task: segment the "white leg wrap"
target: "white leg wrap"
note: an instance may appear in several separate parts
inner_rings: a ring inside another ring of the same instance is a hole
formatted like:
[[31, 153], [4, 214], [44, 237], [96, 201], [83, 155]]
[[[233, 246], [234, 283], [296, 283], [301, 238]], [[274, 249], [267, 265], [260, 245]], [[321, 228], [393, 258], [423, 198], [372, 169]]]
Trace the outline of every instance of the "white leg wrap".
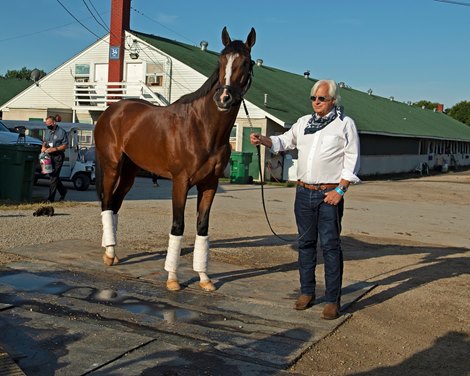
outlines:
[[[113, 214], [113, 230], [114, 238], [115, 242], [117, 242], [117, 238], [118, 220], [118, 214]], [[109, 258], [114, 259], [116, 255], [114, 246], [106, 246], [105, 253]]]
[[103, 247], [114, 246], [116, 245], [116, 231], [114, 225], [113, 211], [111, 210], [101, 211], [101, 216], [103, 228], [102, 245]]
[[176, 273], [178, 268], [180, 255], [181, 247], [183, 236], [175, 236], [171, 234], [169, 236], [169, 241], [165, 264], [164, 268], [166, 271]]
[[208, 268], [209, 248], [209, 243], [208, 236], [202, 236], [196, 235], [196, 237], [193, 255], [193, 270], [200, 273], [206, 273]]

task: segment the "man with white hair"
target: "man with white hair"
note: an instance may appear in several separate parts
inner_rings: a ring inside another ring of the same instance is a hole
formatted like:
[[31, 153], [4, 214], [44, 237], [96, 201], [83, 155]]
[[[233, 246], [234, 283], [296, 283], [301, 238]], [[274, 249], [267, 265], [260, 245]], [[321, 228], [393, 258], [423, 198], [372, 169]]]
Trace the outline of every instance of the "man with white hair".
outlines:
[[311, 89], [310, 97], [314, 113], [300, 117], [290, 130], [281, 135], [268, 137], [253, 133], [250, 140], [253, 145], [263, 145], [269, 147], [273, 153], [294, 149], [298, 150], [297, 182], [295, 204], [295, 214], [298, 231], [298, 261], [300, 280], [300, 294], [294, 306], [295, 310], [304, 310], [315, 303], [315, 271], [317, 260], [316, 246], [318, 237], [323, 252], [325, 275], [325, 304], [321, 317], [329, 320], [339, 318], [343, 265], [343, 257], [340, 241], [341, 223], [344, 207], [344, 196], [350, 184], [361, 182], [357, 176], [359, 168], [359, 138], [354, 121], [345, 115], [339, 104], [339, 90], [334, 80], [319, 80]]

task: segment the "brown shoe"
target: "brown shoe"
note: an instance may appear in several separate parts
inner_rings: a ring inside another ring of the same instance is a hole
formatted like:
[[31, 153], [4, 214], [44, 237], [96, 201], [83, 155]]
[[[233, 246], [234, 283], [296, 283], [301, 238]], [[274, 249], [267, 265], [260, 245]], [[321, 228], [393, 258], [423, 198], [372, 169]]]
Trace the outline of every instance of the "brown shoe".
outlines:
[[324, 307], [323, 311], [321, 315], [321, 318], [328, 320], [332, 320], [336, 319], [340, 316], [339, 312], [339, 308], [338, 304], [332, 303], [326, 303]]
[[295, 301], [294, 309], [299, 310], [304, 310], [312, 306], [314, 302], [315, 298], [315, 296], [301, 294], [298, 298], [296, 302]]

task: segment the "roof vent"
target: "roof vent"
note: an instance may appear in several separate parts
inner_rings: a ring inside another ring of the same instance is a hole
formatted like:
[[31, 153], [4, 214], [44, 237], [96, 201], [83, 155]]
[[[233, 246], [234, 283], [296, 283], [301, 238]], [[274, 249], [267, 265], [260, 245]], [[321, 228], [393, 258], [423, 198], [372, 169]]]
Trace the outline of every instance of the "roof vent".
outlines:
[[373, 91], [372, 89], [368, 89], [367, 93], [369, 96], [372, 95]]
[[35, 68], [31, 72], [31, 80], [36, 84], [34, 85], [39, 86], [39, 84], [38, 82], [41, 77], [41, 74], [39, 70]]
[[264, 95], [264, 106], [267, 106], [268, 102], [268, 95], [266, 92]]
[[261, 59], [257, 59], [256, 61], [256, 65], [259, 67], [263, 65], [263, 60]]
[[206, 41], [201, 41], [200, 43], [200, 47], [202, 51], [206, 51], [208, 46], [208, 42]]
[[310, 75], [310, 71], [308, 70], [307, 69], [304, 73], [304, 78], [308, 79]]

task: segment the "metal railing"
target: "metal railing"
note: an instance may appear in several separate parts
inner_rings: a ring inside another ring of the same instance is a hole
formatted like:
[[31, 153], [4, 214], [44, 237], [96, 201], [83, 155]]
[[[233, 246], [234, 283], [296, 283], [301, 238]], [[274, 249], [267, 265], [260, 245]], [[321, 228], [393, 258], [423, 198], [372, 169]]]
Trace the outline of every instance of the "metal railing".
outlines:
[[82, 82], [76, 82], [74, 85], [74, 109], [104, 110], [112, 103], [116, 102], [122, 99], [143, 99], [159, 106], [165, 106], [170, 103], [160, 94], [152, 91], [142, 82]]

